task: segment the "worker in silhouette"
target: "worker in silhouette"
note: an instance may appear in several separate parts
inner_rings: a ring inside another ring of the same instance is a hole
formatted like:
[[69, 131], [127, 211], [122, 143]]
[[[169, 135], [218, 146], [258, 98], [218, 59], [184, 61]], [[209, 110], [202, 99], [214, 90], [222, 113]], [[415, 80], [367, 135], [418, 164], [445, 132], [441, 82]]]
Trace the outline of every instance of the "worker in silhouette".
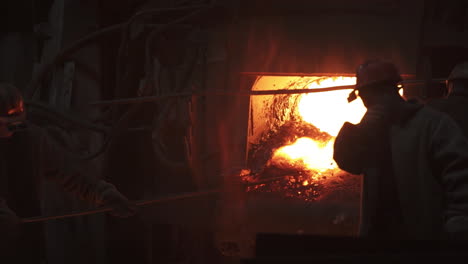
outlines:
[[8, 83], [0, 83], [0, 263], [43, 263], [44, 257], [44, 239], [43, 228], [41, 224], [22, 224], [20, 218], [41, 215], [41, 181], [45, 179], [57, 182], [60, 187], [80, 198], [99, 206], [109, 206], [113, 208], [112, 214], [117, 216], [126, 217], [134, 214], [135, 210], [126, 197], [119, 192], [112, 184], [80, 173], [81, 164], [52, 140], [45, 130], [26, 123], [26, 114], [22, 96], [16, 87]]
[[398, 93], [398, 84], [402, 80], [396, 67], [391, 63], [373, 60], [360, 65], [357, 70], [357, 84], [350, 98], [360, 97], [368, 110], [359, 124], [345, 123], [337, 136], [334, 147], [334, 157], [340, 168], [351, 173], [363, 175], [360, 233], [362, 237], [381, 239], [437, 239], [446, 238], [463, 239], [468, 237], [468, 142], [454, 120], [445, 114], [413, 102], [405, 101]]
[[428, 102], [428, 106], [443, 112], [451, 116], [460, 127], [463, 131], [464, 135], [468, 138], [468, 61], [457, 64], [453, 69], [448, 78], [447, 83], [447, 94], [446, 98], [435, 99]]

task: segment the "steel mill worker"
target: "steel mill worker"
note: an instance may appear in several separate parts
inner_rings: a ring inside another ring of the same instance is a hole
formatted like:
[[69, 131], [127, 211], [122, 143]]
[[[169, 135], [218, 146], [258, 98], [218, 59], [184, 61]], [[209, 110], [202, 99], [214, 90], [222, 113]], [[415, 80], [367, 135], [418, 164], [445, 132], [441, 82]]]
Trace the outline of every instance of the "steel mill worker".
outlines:
[[468, 115], [467, 117], [468, 109], [468, 60], [455, 66], [448, 78], [447, 83], [447, 98], [433, 100], [429, 101], [427, 105], [445, 113], [452, 117], [462, 130], [466, 138], [468, 138]]
[[440, 112], [413, 102], [406, 101], [398, 94], [398, 83], [402, 80], [396, 67], [391, 63], [373, 60], [359, 66], [356, 73], [357, 81], [355, 89], [350, 96], [350, 100], [354, 99], [356, 90], [368, 110], [359, 124], [345, 123], [337, 136], [334, 147], [334, 158], [341, 169], [354, 174], [363, 174], [363, 179], [360, 227], [359, 233], [361, 237], [380, 239], [464, 239], [468, 237], [468, 142], [452, 118]]
[[78, 161], [72, 161], [67, 152], [63, 151], [48, 135], [44, 130], [25, 123], [25, 111], [22, 97], [18, 89], [9, 83], [0, 83], [0, 263], [43, 263], [44, 255], [44, 236], [41, 224], [21, 224], [20, 217], [29, 217], [41, 215], [40, 202], [40, 184], [42, 179], [52, 180], [58, 183], [62, 188], [80, 198], [98, 205], [109, 206], [113, 208], [112, 214], [121, 217], [126, 217], [135, 213], [134, 208], [125, 197], [110, 183], [80, 174]]

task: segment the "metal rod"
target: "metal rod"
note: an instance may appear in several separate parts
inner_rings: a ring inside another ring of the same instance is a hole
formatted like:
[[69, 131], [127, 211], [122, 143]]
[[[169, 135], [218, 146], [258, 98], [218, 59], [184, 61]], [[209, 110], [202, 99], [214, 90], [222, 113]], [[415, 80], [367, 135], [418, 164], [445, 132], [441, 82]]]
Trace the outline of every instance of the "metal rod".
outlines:
[[[41, 216], [28, 218], [24, 218], [20, 221], [23, 223], [30, 223], [43, 222], [53, 220], [75, 217], [95, 214], [107, 212], [114, 210], [110, 207], [105, 207], [101, 208], [87, 210], [82, 210], [60, 215], [46, 216]], [[185, 193], [173, 196], [157, 198], [157, 199], [137, 201], [133, 203], [137, 206], [142, 206], [158, 204], [178, 200], [192, 198], [201, 197], [209, 195], [216, 194], [222, 192], [218, 189], [213, 190], [208, 190], [204, 191], [194, 192]]]
[[[348, 85], [344, 86], [337, 86], [325, 88], [309, 89], [293, 89], [269, 90], [242, 92], [229, 91], [223, 90], [197, 91], [188, 92], [174, 93], [156, 96], [151, 96], [128, 98], [119, 99], [111, 100], [106, 100], [96, 101], [89, 104], [92, 106], [105, 106], [114, 105], [133, 104], [155, 102], [164, 99], [176, 97], [204, 96], [217, 95], [249, 96], [270, 95], [300, 94], [333, 91], [339, 90], [354, 89], [355, 85]], [[425, 80], [406, 80], [401, 83], [406, 84], [423, 83]], [[433, 82], [445, 82], [445, 79], [434, 79]]]
[[[142, 200], [133, 202], [134, 205], [139, 207], [152, 205], [170, 202], [185, 199], [201, 197], [221, 193], [223, 189], [214, 189], [210, 190], [205, 190], [196, 192], [192, 192], [184, 193], [172, 196], [156, 198], [157, 199]], [[24, 218], [20, 221], [23, 223], [31, 223], [44, 222], [53, 220], [69, 218], [90, 215], [101, 213], [109, 212], [113, 210], [111, 207], [104, 207], [100, 208], [87, 210], [82, 210], [59, 215], [47, 216], [39, 216], [27, 218]], [[258, 181], [260, 182], [253, 182], [244, 184], [246, 187], [251, 186], [256, 186], [262, 184], [266, 184], [281, 179], [287, 176], [281, 176]]]
[[[426, 83], [426, 80], [405, 80], [401, 82], [404, 84], [421, 83]], [[442, 83], [446, 81], [446, 79], [444, 78], [441, 78], [437, 79], [432, 79], [431, 81], [433, 82]]]
[[[305, 77], [303, 76], [312, 77], [355, 77], [355, 73], [314, 73], [306, 72], [308, 73], [300, 72], [302, 73], [292, 72], [240, 72], [240, 75], [247, 76], [277, 76], [282, 77], [280, 76], [289, 77]], [[412, 74], [401, 74], [401, 75], [405, 80], [415, 78], [416, 75]]]
[[299, 94], [331, 91], [347, 89], [353, 89], [355, 86], [337, 86], [335, 87], [324, 88], [314, 89], [302, 89], [280, 90], [265, 90], [261, 91], [239, 92], [230, 91], [222, 90], [200, 91], [173, 93], [164, 95], [129, 98], [109, 100], [96, 101], [89, 104], [92, 106], [104, 106], [120, 104], [126, 104], [145, 103], [158, 101], [164, 99], [175, 97], [205, 96], [218, 95], [246, 96], [267, 95], [295, 94]]
[[292, 76], [297, 77], [301, 77], [306, 76], [315, 77], [328, 76], [326, 77], [337, 76], [353, 77], [356, 75], [354, 74], [350, 74], [330, 73], [303, 73], [283, 72], [240, 72], [241, 75], [248, 76], [283, 76], [288, 77]]

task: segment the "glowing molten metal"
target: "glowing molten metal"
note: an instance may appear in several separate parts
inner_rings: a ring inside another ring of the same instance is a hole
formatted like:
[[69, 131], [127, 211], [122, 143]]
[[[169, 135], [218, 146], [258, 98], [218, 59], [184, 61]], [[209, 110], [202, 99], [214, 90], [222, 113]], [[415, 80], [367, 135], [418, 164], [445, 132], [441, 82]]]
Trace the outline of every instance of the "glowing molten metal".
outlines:
[[[366, 110], [361, 100], [356, 100], [351, 103], [348, 103], [347, 99], [351, 89], [326, 92], [312, 93], [303, 95], [299, 103], [299, 113], [303, 120], [312, 124], [324, 132], [326, 132], [332, 136], [336, 136], [344, 122], [359, 123]], [[357, 82], [355, 77], [332, 77], [321, 81], [320, 80], [311, 84], [308, 88], [310, 89], [337, 86], [353, 85]]]
[[[302, 120], [313, 125], [322, 131], [327, 133], [333, 137], [327, 141], [320, 141], [305, 137], [300, 138], [291, 144], [281, 147], [274, 152], [271, 162], [275, 164], [281, 164], [288, 163], [294, 166], [300, 164], [309, 170], [319, 174], [312, 174], [314, 178], [322, 173], [329, 171], [339, 170], [333, 159], [333, 146], [334, 140], [344, 122], [348, 121], [355, 124], [360, 121], [366, 110], [361, 100], [358, 99], [349, 104], [347, 99], [351, 89], [305, 94], [301, 96], [298, 106], [298, 111]], [[356, 77], [331, 77], [319, 79], [309, 85], [308, 89], [323, 88], [336, 86], [353, 85], [356, 81]], [[308, 185], [309, 181], [303, 181], [304, 186]]]
[[297, 161], [303, 162], [307, 169], [314, 170], [321, 172], [331, 169], [336, 168], [336, 165], [332, 158], [333, 156], [333, 140], [326, 142], [321, 142], [315, 141], [310, 138], [304, 137], [299, 139], [291, 145], [286, 146], [282, 147], [276, 151], [273, 157], [273, 160], [278, 160], [283, 159], [290, 163]]

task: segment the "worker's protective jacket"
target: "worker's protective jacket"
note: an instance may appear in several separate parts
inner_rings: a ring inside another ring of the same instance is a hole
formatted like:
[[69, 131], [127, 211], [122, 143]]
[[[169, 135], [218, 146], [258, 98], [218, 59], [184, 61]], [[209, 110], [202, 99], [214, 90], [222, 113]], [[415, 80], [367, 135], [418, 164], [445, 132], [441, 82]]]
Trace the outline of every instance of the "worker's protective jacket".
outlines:
[[[335, 142], [334, 157], [340, 168], [354, 174], [363, 174], [363, 182], [360, 233], [363, 236], [378, 236], [380, 223], [377, 219], [376, 212], [386, 212], [389, 204], [393, 205], [392, 213], [397, 213], [399, 221], [389, 222], [398, 225], [389, 228], [394, 237], [412, 239], [437, 239], [445, 236], [445, 234], [463, 236], [468, 229], [468, 143], [456, 123], [447, 115], [429, 108], [407, 103], [399, 113], [397, 120], [389, 125], [387, 141], [389, 148], [389, 154], [386, 159], [388, 164], [378, 162], [379, 150], [383, 141], [375, 140], [376, 131], [363, 131], [361, 126], [347, 123], [343, 126]], [[395, 195], [394, 199], [386, 197], [387, 204], [382, 205], [382, 191], [388, 196]], [[383, 179], [383, 177], [393, 177], [393, 180]]]
[[[111, 184], [80, 173], [81, 164], [53, 140], [49, 136], [46, 131], [32, 125], [29, 129], [16, 133], [12, 138], [0, 140], [0, 234], [10, 233], [8, 238], [2, 235], [0, 241], [20, 235], [20, 244], [15, 247], [29, 253], [22, 256], [35, 260], [39, 254], [43, 254], [41, 247], [42, 226], [34, 224], [26, 224], [22, 225], [20, 234], [10, 234], [16, 229], [11, 229], [12, 224], [11, 211], [15, 212], [20, 218], [41, 215], [40, 203], [41, 197], [41, 181], [45, 179], [57, 182], [58, 188], [62, 188], [71, 193], [83, 199], [98, 205], [104, 202], [103, 197], [106, 192], [115, 190], [115, 187]], [[5, 241], [15, 248], [13, 242]]]
[[456, 91], [451, 94], [445, 99], [436, 99], [429, 102], [427, 105], [431, 107], [447, 114], [455, 120], [455, 121], [460, 127], [464, 133], [465, 137], [468, 137], [468, 91]]

